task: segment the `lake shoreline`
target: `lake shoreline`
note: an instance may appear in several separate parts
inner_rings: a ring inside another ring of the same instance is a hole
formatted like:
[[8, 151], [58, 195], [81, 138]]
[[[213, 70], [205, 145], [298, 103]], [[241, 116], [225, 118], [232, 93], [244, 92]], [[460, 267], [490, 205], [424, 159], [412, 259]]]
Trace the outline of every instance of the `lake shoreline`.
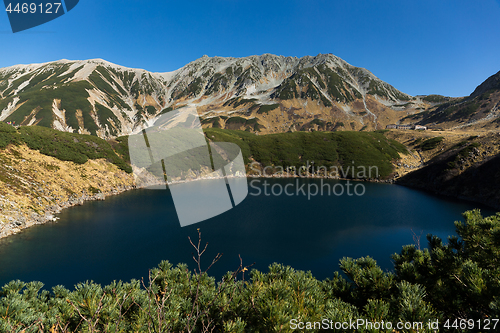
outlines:
[[36, 225], [40, 225], [51, 222], [57, 222], [58, 218], [54, 215], [61, 213], [65, 209], [77, 206], [81, 206], [88, 201], [104, 201], [106, 197], [117, 195], [136, 189], [136, 186], [125, 186], [116, 188], [106, 195], [102, 192], [92, 195], [84, 194], [70, 198], [70, 199], [45, 208], [43, 216], [34, 212], [30, 213], [27, 217], [23, 212], [19, 212], [18, 216], [11, 216], [7, 217], [8, 223], [3, 226], [0, 230], [0, 239], [20, 233], [24, 230]]
[[[106, 193], [100, 192], [92, 195], [84, 194], [72, 197], [68, 200], [45, 208], [43, 215], [32, 213], [28, 217], [24, 215], [20, 214], [17, 218], [9, 217], [9, 222], [0, 229], [0, 239], [17, 234], [32, 226], [44, 224], [50, 222], [55, 222], [59, 219], [55, 215], [60, 213], [65, 209], [82, 205], [88, 201], [103, 201], [107, 197], [117, 195], [134, 190], [145, 189], [150, 186], [164, 185], [165, 184], [154, 183], [142, 186], [130, 185], [125, 185], [114, 188], [110, 191], [106, 191]], [[234, 176], [226, 178], [267, 179], [321, 179], [362, 182], [391, 184], [398, 185], [426, 192], [431, 194], [449, 198], [463, 200], [468, 202], [480, 204], [490, 208], [498, 210], [500, 207], [489, 204], [480, 200], [464, 196], [454, 195], [447, 193], [441, 193], [420, 187], [398, 183], [397, 179], [391, 178], [383, 180], [379, 179], [356, 179], [335, 177], [310, 174], [306, 176], [292, 175], [269, 175], [259, 174], [261, 175]], [[170, 185], [178, 184], [195, 181], [222, 179], [222, 177], [212, 177], [202, 178], [204, 177], [191, 180], [170, 182]]]
[[[82, 205], [88, 201], [103, 201], [107, 197], [121, 194], [130, 191], [140, 189], [145, 189], [150, 186], [165, 185], [159, 183], [151, 182], [142, 186], [138, 186], [134, 184], [128, 185], [122, 185], [94, 194], [83, 193], [80, 195], [74, 195], [67, 200], [43, 207], [42, 214], [35, 212], [18, 211], [17, 214], [13, 214], [4, 217], [8, 222], [0, 226], [0, 239], [17, 234], [30, 227], [56, 221], [58, 220], [57, 214], [61, 213], [65, 209]], [[311, 179], [321, 179], [336, 180], [383, 183], [393, 183], [393, 179], [385, 180], [361, 179], [347, 179], [328, 176], [308, 175], [307, 176], [291, 175], [284, 176], [278, 175], [262, 175], [258, 176], [252, 175], [245, 176], [229, 176], [226, 178], [239, 178], [256, 179], [260, 178], [267, 179], [292, 179], [296, 178]], [[172, 185], [180, 184], [188, 182], [219, 179], [224, 177], [201, 177], [196, 179], [180, 181], [176, 181], [168, 182]]]
[[83, 164], [78, 164], [71, 161], [63, 161], [53, 157], [45, 155], [24, 145], [20, 146], [12, 146], [0, 151], [0, 159], [4, 162], [0, 166], [0, 173], [3, 177], [0, 181], [0, 238], [8, 237], [34, 225], [42, 224], [56, 220], [55, 215], [67, 208], [78, 205], [82, 205], [85, 201], [104, 200], [106, 196], [114, 195], [135, 188], [134, 176], [119, 168], [105, 159], [91, 159]]

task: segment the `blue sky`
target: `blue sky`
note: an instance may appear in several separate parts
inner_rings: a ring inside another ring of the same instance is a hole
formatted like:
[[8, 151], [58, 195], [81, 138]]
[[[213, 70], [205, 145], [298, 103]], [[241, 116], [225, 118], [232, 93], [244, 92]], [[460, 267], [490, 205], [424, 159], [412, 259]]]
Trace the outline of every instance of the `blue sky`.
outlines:
[[459, 0], [361, 0], [339, 1], [328, 0], [276, 1], [211, 0], [199, 1], [80, 0], [79, 4], [67, 14], [51, 22], [24, 32], [12, 34], [6, 12], [0, 13], [0, 67], [23, 63], [36, 63], [64, 59], [80, 59], [101, 58], [120, 65], [158, 72], [172, 71], [204, 55], [240, 57], [268, 53], [290, 56], [316, 55], [320, 53], [333, 53], [355, 66], [367, 68], [380, 78], [404, 92], [412, 95], [436, 93], [451, 96], [469, 95], [477, 85], [500, 70], [500, 0], [463, 1]]

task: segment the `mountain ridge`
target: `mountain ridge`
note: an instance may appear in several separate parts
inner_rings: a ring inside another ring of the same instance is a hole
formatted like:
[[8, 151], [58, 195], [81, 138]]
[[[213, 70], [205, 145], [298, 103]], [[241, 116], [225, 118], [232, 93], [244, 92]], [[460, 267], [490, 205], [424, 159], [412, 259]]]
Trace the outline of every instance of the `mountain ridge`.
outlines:
[[152, 124], [159, 115], [188, 104], [196, 106], [205, 127], [216, 127], [246, 130], [265, 134], [292, 131], [330, 130], [370, 130], [379, 129], [405, 116], [427, 108], [431, 105], [422, 98], [408, 95], [379, 79], [367, 69], [353, 66], [333, 54], [320, 54], [316, 56], [292, 57], [265, 54], [240, 58], [203, 56], [172, 72], [155, 73], [142, 69], [134, 69], [114, 64], [102, 59], [94, 59], [73, 61], [64, 59], [40, 64], [16, 65], [0, 69], [0, 120], [25, 125], [39, 125], [65, 131], [96, 135], [105, 139], [132, 133]]
[[485, 131], [496, 130], [500, 125], [500, 70], [475, 88], [475, 89], [469, 96], [453, 98], [436, 95], [430, 95], [425, 98], [438, 102], [435, 106], [430, 108], [424, 112], [414, 114], [401, 119], [402, 122], [411, 122], [426, 126], [433, 129], [444, 130], [487, 130]]

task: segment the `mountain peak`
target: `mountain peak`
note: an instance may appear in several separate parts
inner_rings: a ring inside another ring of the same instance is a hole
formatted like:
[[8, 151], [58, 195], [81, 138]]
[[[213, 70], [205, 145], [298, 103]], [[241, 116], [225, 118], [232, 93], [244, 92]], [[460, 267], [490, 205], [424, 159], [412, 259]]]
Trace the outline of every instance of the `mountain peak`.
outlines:
[[472, 94], [471, 93], [470, 98], [473, 98], [479, 96], [488, 91], [491, 90], [495, 89], [496, 90], [500, 90], [500, 71], [495, 74], [491, 76], [476, 88]]

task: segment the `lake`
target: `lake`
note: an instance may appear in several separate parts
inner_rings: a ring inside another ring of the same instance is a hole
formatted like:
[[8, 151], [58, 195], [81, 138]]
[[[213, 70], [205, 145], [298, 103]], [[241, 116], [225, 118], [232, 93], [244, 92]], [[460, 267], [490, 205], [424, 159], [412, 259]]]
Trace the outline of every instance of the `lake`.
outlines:
[[[245, 265], [255, 263], [253, 267], [263, 271], [273, 262], [279, 262], [300, 270], [309, 270], [319, 279], [331, 277], [342, 257], [372, 256], [385, 271], [393, 268], [390, 255], [400, 251], [403, 245], [416, 243], [415, 235], [420, 237], [422, 248], [427, 245], [426, 234], [431, 233], [444, 238], [455, 233], [454, 221], [462, 219], [461, 213], [480, 205], [441, 197], [396, 185], [373, 183], [351, 183], [364, 185], [364, 195], [318, 195], [310, 197], [294, 190], [295, 186], [314, 184], [318, 185], [345, 186], [347, 181], [311, 179], [257, 179], [250, 188], [248, 197], [235, 208], [208, 220], [185, 227], [180, 226], [170, 192], [166, 190], [134, 190], [99, 201], [87, 202], [82, 206], [67, 209], [58, 215], [59, 221], [30, 228], [19, 234], [0, 240], [0, 286], [16, 278], [25, 281], [42, 281], [47, 288], [61, 284], [71, 289], [76, 283], [91, 280], [103, 284], [116, 280], [127, 281], [147, 276], [148, 269], [155, 267], [164, 259], [174, 264], [187, 262], [193, 269], [192, 249], [187, 236], [197, 241], [197, 228], [201, 230], [203, 243], [210, 242], [201, 265], [206, 268], [217, 253], [224, 253], [222, 258], [208, 273], [219, 278], [226, 272], [237, 268], [240, 254]], [[278, 188], [287, 186], [294, 195], [272, 195], [271, 188], [278, 194]], [[482, 207], [483, 215], [494, 214], [493, 210]], [[210, 181], [201, 181], [199, 186], [210, 186]], [[269, 197], [263, 193], [268, 190]]]

